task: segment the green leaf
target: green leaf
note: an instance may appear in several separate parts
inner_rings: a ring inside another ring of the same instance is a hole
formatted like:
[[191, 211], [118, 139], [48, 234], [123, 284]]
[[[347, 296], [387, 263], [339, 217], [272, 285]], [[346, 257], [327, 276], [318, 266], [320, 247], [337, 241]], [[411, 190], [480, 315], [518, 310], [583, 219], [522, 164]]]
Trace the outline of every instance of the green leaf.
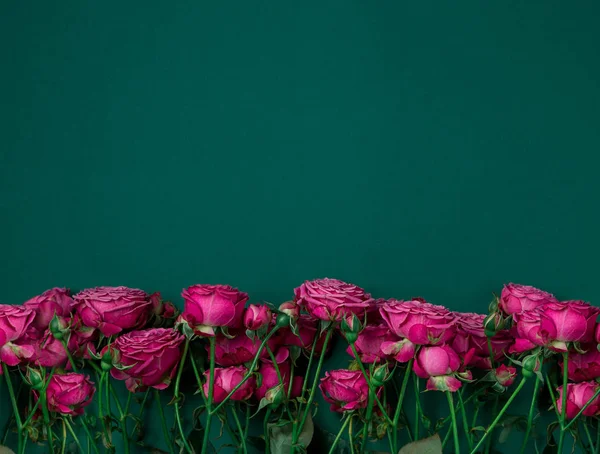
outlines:
[[442, 454], [442, 444], [439, 436], [440, 435], [436, 434], [431, 437], [416, 441], [408, 444], [402, 447], [398, 453], [399, 454]]
[[[270, 445], [271, 454], [287, 454], [291, 451], [292, 445], [292, 424], [280, 425], [276, 424], [268, 424], [267, 432], [268, 436], [268, 441]], [[311, 443], [314, 432], [314, 427], [312, 419], [309, 413], [302, 431], [298, 440], [298, 445], [306, 447]]]

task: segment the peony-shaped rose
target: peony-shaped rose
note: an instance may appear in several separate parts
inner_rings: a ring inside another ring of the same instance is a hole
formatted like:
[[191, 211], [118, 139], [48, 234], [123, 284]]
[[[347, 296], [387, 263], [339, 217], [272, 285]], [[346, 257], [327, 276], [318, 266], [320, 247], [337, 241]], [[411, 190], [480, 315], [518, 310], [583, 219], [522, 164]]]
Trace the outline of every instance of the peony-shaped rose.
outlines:
[[[215, 341], [215, 360], [217, 364], [225, 367], [239, 365], [252, 361], [260, 349], [261, 341], [258, 337], [251, 339], [243, 332], [229, 338], [221, 334], [217, 335]], [[275, 344], [276, 340], [272, 338], [268, 344], [273, 350], [277, 347]], [[263, 348], [259, 357], [264, 358], [268, 354], [266, 348]], [[208, 353], [210, 347], [206, 346]]]
[[295, 300], [298, 305], [305, 307], [309, 313], [318, 319], [328, 321], [340, 321], [351, 314], [355, 314], [359, 317], [363, 315], [373, 301], [370, 295], [361, 288], [336, 279], [325, 278], [311, 281], [307, 281], [299, 287], [295, 289]]
[[582, 301], [567, 301], [558, 303], [548, 303], [531, 310], [518, 314], [514, 314], [518, 336], [510, 352], [522, 352], [538, 346], [544, 346], [560, 353], [568, 350], [568, 343], [578, 342], [583, 344], [593, 341], [597, 317], [600, 312], [599, 308], [594, 307]]
[[[384, 354], [381, 349], [383, 342], [395, 342], [397, 339], [389, 330], [386, 324], [382, 323], [378, 325], [366, 325], [358, 335], [357, 339], [354, 345], [356, 350], [359, 355], [361, 361], [368, 364], [376, 362], [384, 361], [388, 355]], [[349, 355], [354, 356], [351, 346], [347, 347], [346, 351]]]
[[142, 391], [150, 387], [161, 390], [167, 389], [175, 373], [181, 357], [181, 347], [185, 337], [172, 329], [162, 328], [151, 329], [135, 331], [119, 336], [110, 347], [106, 347], [102, 353], [110, 350], [114, 366], [111, 370], [111, 375], [118, 380], [125, 380], [127, 389], [132, 392]]
[[0, 304], [0, 361], [5, 363], [10, 366], [14, 366], [20, 363], [24, 359], [29, 359], [34, 355], [35, 350], [30, 344], [18, 345], [18, 341], [24, 338], [28, 329], [32, 323], [35, 317], [35, 312], [22, 306], [4, 305]]
[[272, 319], [271, 311], [267, 305], [262, 305], [250, 304], [246, 309], [244, 313], [244, 326], [249, 330], [255, 331], [268, 326]]
[[34, 353], [27, 361], [31, 364], [46, 367], [57, 367], [66, 365], [68, 359], [66, 350], [60, 340], [56, 339], [48, 329], [42, 332], [35, 329], [29, 329], [26, 337], [19, 342], [19, 346], [28, 345], [34, 349]]
[[105, 337], [112, 336], [126, 330], [140, 328], [146, 324], [152, 312], [152, 303], [148, 294], [142, 290], [128, 288], [122, 287], [99, 287], [83, 290], [74, 296], [76, 310], [86, 326], [99, 329]]
[[[213, 394], [213, 402], [217, 404], [223, 401], [236, 386], [240, 384], [249, 370], [243, 366], [234, 366], [225, 368], [215, 368], [214, 373], [215, 380]], [[230, 400], [241, 401], [247, 400], [254, 394], [256, 387], [256, 380], [254, 376], [250, 376], [231, 397]], [[206, 381], [203, 387], [203, 392], [206, 397], [209, 393], [210, 372], [208, 369], [204, 374]]]
[[[448, 391], [455, 392], [462, 386], [461, 381], [455, 376], [461, 367], [461, 360], [456, 352], [449, 345], [442, 345], [440, 346], [434, 346], [422, 347], [419, 351], [413, 365], [415, 374], [419, 377], [427, 379], [427, 390], [433, 390]], [[468, 365], [468, 358], [464, 361]]]
[[70, 295], [70, 290], [65, 288], [52, 288], [44, 292], [40, 295], [34, 297], [24, 303], [23, 306], [34, 311], [36, 315], [32, 325], [38, 330], [43, 331], [48, 327], [55, 314], [61, 317], [67, 317], [70, 315], [74, 302]]
[[517, 314], [527, 310], [531, 310], [547, 303], [555, 303], [559, 301], [553, 295], [549, 293], [530, 286], [509, 283], [503, 288], [499, 302], [499, 307], [507, 314]]
[[[259, 373], [261, 377], [260, 381], [261, 385], [256, 389], [255, 394], [256, 398], [260, 400], [264, 398], [268, 391], [273, 389], [280, 385], [280, 381], [274, 363], [270, 361], [264, 361], [259, 368]], [[277, 365], [283, 381], [283, 392], [287, 395], [288, 388], [290, 383], [291, 367], [289, 362], [283, 361]], [[291, 389], [290, 398], [298, 397], [301, 393], [303, 378], [299, 376], [294, 376], [293, 379]]]
[[184, 311], [180, 317], [190, 325], [196, 335], [214, 337], [216, 327], [237, 328], [242, 326], [242, 318], [245, 304], [248, 299], [247, 294], [227, 285], [194, 285], [183, 290], [182, 295], [185, 301]]
[[325, 375], [320, 381], [320, 388], [324, 398], [327, 402], [331, 404], [331, 410], [337, 412], [353, 411], [366, 407], [368, 402], [369, 387], [367, 382], [361, 371], [354, 371], [341, 369], [337, 370], [327, 371]]
[[61, 375], [55, 374], [50, 380], [46, 391], [48, 407], [50, 411], [73, 416], [80, 415], [84, 412], [84, 408], [91, 403], [96, 390], [89, 377], [78, 373], [69, 373]]
[[[567, 395], [566, 412], [565, 417], [568, 419], [573, 419], [579, 412], [592, 398], [600, 385], [595, 382], [583, 382], [579, 383], [569, 383], [567, 386]], [[594, 416], [600, 414], [600, 396], [597, 396], [587, 408], [583, 412], [583, 416]], [[556, 407], [559, 414], [562, 414], [563, 396], [563, 388], [561, 385], [558, 389], [558, 398], [556, 403]]]
[[408, 301], [388, 300], [386, 304], [381, 306], [380, 311], [384, 320], [392, 332], [399, 337], [408, 339], [412, 343], [418, 345], [439, 345], [450, 341], [456, 332], [456, 318], [454, 314], [442, 306], [432, 304], [416, 300]]
[[[570, 352], [568, 360], [568, 379], [574, 382], [590, 381], [600, 377], [600, 352], [594, 347], [585, 353]], [[561, 372], [564, 365], [564, 363], [561, 363]]]
[[[465, 355], [473, 348], [473, 357], [470, 364], [475, 367], [488, 370], [491, 369], [490, 355], [484, 328], [485, 315], [472, 313], [455, 313], [456, 317], [456, 334], [451, 343], [452, 348], [461, 356]], [[509, 331], [505, 330], [500, 330], [491, 339], [492, 350], [494, 355], [495, 360], [502, 359], [514, 340]]]

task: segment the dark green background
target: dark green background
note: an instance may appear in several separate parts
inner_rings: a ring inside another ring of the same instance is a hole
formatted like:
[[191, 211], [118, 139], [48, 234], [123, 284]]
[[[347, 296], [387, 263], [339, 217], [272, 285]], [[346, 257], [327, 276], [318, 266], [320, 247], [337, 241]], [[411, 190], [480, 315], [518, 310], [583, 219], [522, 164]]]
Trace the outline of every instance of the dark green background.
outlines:
[[284, 301], [304, 279], [329, 276], [360, 284], [379, 297], [422, 296], [456, 310], [485, 311], [492, 292], [509, 280], [539, 286], [562, 297], [599, 301], [597, 258], [600, 254], [598, 201], [600, 153], [600, 3], [592, 1], [464, 2], [344, 1], [328, 2], [251, 1], [225, 2], [178, 1], [110, 2], [3, 2], [0, 6], [0, 302], [17, 303], [52, 286], [125, 285], [158, 291], [180, 303], [180, 288], [195, 283], [229, 283], [249, 292], [252, 300]]

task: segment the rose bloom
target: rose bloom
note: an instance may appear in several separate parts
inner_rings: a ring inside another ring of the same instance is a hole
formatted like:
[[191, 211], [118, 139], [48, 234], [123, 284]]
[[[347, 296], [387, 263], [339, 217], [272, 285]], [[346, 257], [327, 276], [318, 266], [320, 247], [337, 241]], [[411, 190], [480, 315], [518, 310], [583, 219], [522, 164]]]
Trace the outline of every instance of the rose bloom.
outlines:
[[[461, 382], [454, 375], [461, 368], [461, 361], [457, 353], [448, 345], [436, 346], [421, 347], [414, 362], [413, 367], [415, 373], [418, 377], [428, 379], [427, 384], [427, 390], [433, 390], [448, 391], [455, 392], [462, 386]], [[468, 364], [468, 358], [465, 358], [465, 364]]]
[[181, 316], [199, 336], [215, 336], [215, 327], [238, 328], [242, 326], [242, 318], [245, 304], [248, 299], [247, 294], [227, 285], [194, 285], [183, 290], [182, 295], [185, 301], [184, 311]]
[[[486, 316], [482, 314], [468, 313], [455, 313], [456, 317], [456, 334], [451, 343], [452, 348], [461, 356], [466, 355], [469, 350], [474, 349], [473, 358], [469, 364], [475, 367], [488, 370], [492, 368], [490, 359], [490, 355], [483, 323]], [[494, 359], [498, 360], [504, 357], [504, 353], [507, 352], [514, 339], [508, 330], [501, 330], [496, 333], [496, 335], [491, 338], [492, 350], [494, 354]]]
[[[569, 383], [567, 387], [566, 419], [573, 419], [586, 404], [593, 397], [599, 386], [596, 382], [582, 382], [580, 383]], [[589, 405], [583, 413], [584, 416], [594, 416], [600, 414], [600, 395], [593, 400], [592, 405]], [[556, 407], [559, 414], [562, 414], [563, 387], [561, 385], [558, 389], [558, 394], [559, 396], [556, 403]]]
[[268, 326], [271, 321], [272, 317], [271, 311], [267, 305], [260, 305], [250, 304], [246, 309], [244, 313], [244, 326], [249, 330], [255, 331]]
[[176, 317], [177, 311], [176, 307], [171, 302], [163, 300], [160, 292], [156, 292], [148, 296], [152, 306], [152, 312], [154, 316], [160, 319], [172, 319]]
[[69, 373], [61, 375], [55, 374], [50, 380], [46, 391], [48, 408], [50, 411], [73, 416], [83, 414], [84, 408], [91, 403], [96, 390], [89, 377], [78, 373]]
[[[390, 331], [386, 324], [382, 323], [378, 325], [366, 325], [358, 335], [357, 339], [354, 345], [356, 350], [359, 355], [361, 361], [368, 364], [385, 360], [387, 356], [382, 352], [381, 347], [384, 342], [393, 342], [397, 340], [395, 336]], [[347, 347], [346, 352], [354, 358], [354, 355], [351, 346]]]
[[[217, 364], [227, 367], [227, 366], [240, 365], [252, 361], [258, 352], [262, 341], [257, 337], [250, 339], [245, 333], [241, 332], [236, 335], [231, 339], [221, 334], [217, 335], [215, 341], [215, 360]], [[276, 340], [272, 338], [268, 343], [270, 348], [276, 349]], [[259, 357], [263, 358], [268, 355], [266, 348], [263, 348]], [[206, 346], [207, 353], [210, 347]]]
[[30, 345], [17, 345], [18, 341], [25, 337], [27, 331], [35, 317], [35, 312], [22, 306], [4, 305], [0, 304], [0, 361], [5, 363], [10, 366], [15, 366], [25, 359], [31, 358], [35, 354], [35, 349]]
[[418, 345], [436, 345], [445, 343], [451, 340], [455, 333], [456, 316], [444, 307], [416, 300], [406, 301], [389, 300], [380, 309], [381, 315], [391, 331], [399, 337], [406, 338], [411, 342]]
[[[276, 387], [280, 384], [276, 369], [272, 361], [264, 361], [259, 368], [259, 373], [262, 377], [261, 386], [256, 389], [255, 394], [256, 398], [260, 400], [265, 397], [267, 391]], [[289, 362], [285, 361], [278, 364], [279, 371], [283, 381], [283, 389], [286, 396], [290, 381], [291, 367]], [[299, 376], [294, 376], [293, 378], [290, 398], [294, 398], [300, 396], [303, 382], [303, 378]]]
[[[298, 336], [295, 335], [290, 328], [281, 328], [275, 337], [281, 340], [277, 341], [282, 345], [289, 346], [296, 346], [301, 348], [310, 354], [315, 338], [319, 331], [319, 320], [307, 314], [301, 314], [297, 320], [298, 332]], [[326, 333], [322, 333], [319, 337], [315, 346], [315, 354], [322, 354]], [[328, 351], [331, 346], [330, 342], [327, 347]]]
[[559, 301], [553, 295], [549, 293], [530, 286], [509, 283], [503, 288], [499, 302], [499, 307], [507, 314], [517, 314], [527, 310], [531, 310], [547, 303], [555, 303]]
[[[600, 352], [593, 346], [590, 350], [585, 353], [570, 352], [568, 360], [568, 379], [574, 382], [590, 381], [600, 377]], [[563, 369], [564, 365], [561, 361], [561, 372]]]
[[68, 349], [74, 357], [89, 359], [91, 358], [89, 352], [90, 350], [94, 355], [96, 352], [95, 343], [99, 336], [99, 332], [97, 329], [85, 326], [82, 321], [80, 316], [78, 314], [74, 314], [70, 320], [71, 330], [68, 342]]
[[295, 289], [295, 301], [317, 319], [328, 321], [340, 321], [349, 315], [354, 314], [361, 317], [369, 307], [372, 300], [371, 296], [361, 288], [336, 279], [325, 278], [311, 281], [307, 281], [299, 287]]
[[508, 367], [503, 364], [494, 370], [497, 382], [503, 386], [507, 387], [514, 383], [517, 373], [516, 368], [512, 367]]
[[68, 358], [66, 350], [60, 340], [56, 339], [48, 329], [42, 332], [35, 329], [30, 329], [24, 339], [18, 342], [21, 345], [29, 345], [34, 349], [34, 353], [27, 361], [31, 364], [46, 367], [56, 367], [66, 365]]
[[[128, 390], [132, 392], [143, 391], [150, 387], [160, 390], [164, 390], [169, 386], [178, 366], [182, 354], [181, 347], [185, 337], [172, 329], [162, 328], [155, 328], [146, 330], [135, 331], [119, 336], [110, 347], [113, 359], [117, 365], [127, 367], [125, 370], [120, 370], [116, 367], [111, 368], [111, 375], [118, 380], [124, 380]], [[105, 347], [104, 354], [109, 347]]]
[[324, 398], [327, 402], [331, 404], [331, 410], [337, 412], [353, 411], [367, 406], [368, 401], [369, 387], [366, 380], [361, 371], [353, 371], [341, 369], [337, 370], [327, 371], [325, 375], [320, 381], [320, 388]]
[[107, 337], [117, 334], [124, 330], [140, 328], [146, 324], [152, 312], [152, 303], [148, 294], [142, 290], [128, 288], [122, 287], [98, 287], [84, 290], [75, 295], [76, 310], [85, 325], [93, 328], [97, 328]]
[[[215, 381], [213, 393], [213, 402], [217, 404], [223, 401], [229, 394], [243, 379], [249, 370], [243, 366], [233, 366], [225, 368], [215, 368], [214, 373]], [[247, 400], [254, 394], [256, 387], [256, 379], [252, 375], [232, 396], [230, 399], [236, 401], [242, 401]], [[203, 387], [203, 391], [206, 397], [209, 393], [210, 372], [208, 369], [204, 374], [206, 381]]]
[[52, 288], [44, 292], [40, 295], [34, 297], [24, 303], [23, 306], [34, 311], [36, 315], [32, 325], [37, 329], [43, 331], [48, 327], [55, 314], [61, 317], [68, 317], [74, 304], [74, 302], [70, 295], [69, 289], [63, 288]]
[[511, 352], [522, 352], [538, 346], [545, 346], [555, 351], [563, 352], [568, 350], [567, 343], [573, 342], [586, 343], [593, 341], [596, 322], [600, 309], [592, 306], [582, 301], [568, 301], [557, 303], [549, 303], [519, 314], [514, 314], [518, 336], [513, 347], [511, 347]]

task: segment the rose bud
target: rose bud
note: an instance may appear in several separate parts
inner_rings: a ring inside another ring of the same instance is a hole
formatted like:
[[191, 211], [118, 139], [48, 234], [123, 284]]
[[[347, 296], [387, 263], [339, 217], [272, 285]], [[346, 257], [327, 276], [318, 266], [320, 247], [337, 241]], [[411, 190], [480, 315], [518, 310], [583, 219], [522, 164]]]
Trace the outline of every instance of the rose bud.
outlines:
[[530, 286], [509, 283], [505, 285], [501, 293], [499, 304], [500, 309], [507, 315], [516, 314], [520, 313], [524, 311], [531, 310], [547, 303], [557, 303], [558, 301], [553, 295], [549, 293]]
[[[567, 370], [568, 368], [568, 379], [575, 382], [589, 381], [594, 380], [600, 377], [600, 353], [597, 349], [593, 349], [585, 353], [579, 353], [573, 352], [569, 354]], [[561, 361], [561, 372], [563, 369], [564, 365]]]
[[267, 305], [260, 305], [250, 304], [246, 309], [244, 313], [244, 325], [248, 330], [255, 331], [268, 326], [272, 318], [271, 311]]
[[242, 326], [242, 318], [245, 304], [248, 299], [247, 294], [227, 285], [194, 285], [183, 290], [182, 295], [185, 301], [184, 311], [181, 316], [189, 325], [196, 335], [211, 337], [215, 335], [215, 328], [220, 327], [227, 328], [238, 328]]
[[363, 328], [361, 322], [355, 314], [352, 314], [343, 318], [341, 325], [341, 330], [344, 336], [349, 344], [354, 344], [357, 339], [359, 334]]
[[69, 289], [63, 288], [52, 288], [39, 295], [32, 298], [24, 303], [23, 306], [34, 311], [36, 315], [32, 325], [37, 329], [43, 331], [48, 327], [53, 317], [56, 315], [60, 317], [67, 317], [70, 315], [74, 302], [70, 295]]
[[38, 391], [42, 389], [44, 385], [44, 378], [39, 370], [27, 367], [26, 371], [25, 380], [33, 389]]
[[[243, 366], [233, 366], [226, 368], [215, 368], [214, 375], [215, 379], [213, 393], [213, 403], [217, 404], [223, 401], [229, 394], [244, 378], [249, 370]], [[250, 376], [235, 393], [231, 396], [230, 400], [239, 401], [248, 400], [254, 392], [256, 387], [256, 380], [254, 376]], [[204, 374], [206, 381], [203, 387], [203, 391], [206, 397], [209, 393], [210, 372], [208, 369]]]
[[124, 330], [140, 328], [146, 324], [152, 312], [152, 303], [148, 294], [142, 290], [123, 287], [97, 287], [84, 290], [73, 296], [76, 303], [75, 309], [86, 326], [99, 329], [103, 335], [108, 337], [119, 333]]
[[516, 368], [512, 367], [508, 367], [503, 364], [494, 370], [496, 379], [498, 383], [505, 387], [509, 387], [514, 381], [516, 377], [517, 373]]
[[522, 361], [522, 371], [523, 377], [528, 378], [532, 378], [535, 374], [539, 372], [541, 367], [541, 363], [540, 359], [538, 355], [534, 354], [535, 355], [529, 355], [525, 357]]
[[[259, 368], [259, 373], [261, 376], [261, 386], [256, 389], [255, 394], [256, 398], [260, 400], [264, 398], [268, 398], [269, 391], [277, 388], [280, 384], [279, 378], [277, 372], [273, 363], [269, 361], [264, 361]], [[283, 391], [286, 396], [289, 387], [291, 368], [289, 362], [283, 362], [278, 364], [279, 372], [283, 380]], [[299, 376], [295, 376], [293, 379], [290, 398], [294, 398], [299, 396], [302, 388], [303, 378]], [[271, 399], [268, 403], [274, 403]]]
[[368, 402], [369, 387], [367, 382], [361, 371], [353, 371], [342, 369], [338, 370], [327, 371], [324, 378], [320, 380], [320, 388], [324, 398], [327, 402], [331, 404], [331, 410], [337, 412], [353, 411], [366, 407]]
[[[583, 382], [579, 383], [569, 383], [567, 386], [566, 419], [573, 419], [579, 412], [592, 398], [598, 389], [599, 385], [595, 382]], [[600, 414], [600, 396], [596, 396], [592, 402], [583, 412], [583, 416], [594, 416]], [[561, 385], [558, 389], [558, 397], [556, 405], [559, 415], [562, 414], [563, 396], [563, 388]]]
[[17, 345], [18, 341], [24, 338], [28, 329], [32, 323], [35, 317], [35, 312], [22, 306], [4, 305], [0, 304], [0, 361], [5, 363], [10, 366], [15, 366], [25, 359], [31, 358], [35, 354], [35, 349], [30, 345]]
[[[382, 345], [387, 342], [392, 343], [398, 339], [390, 332], [388, 327], [384, 324], [378, 325], [367, 325], [358, 335], [354, 346], [362, 362], [368, 364], [382, 361], [388, 356], [394, 356], [392, 355], [387, 355], [382, 352]], [[347, 347], [346, 351], [349, 355], [354, 356], [351, 346]]]
[[84, 408], [91, 403], [96, 390], [89, 377], [78, 373], [70, 373], [61, 375], [55, 374], [50, 380], [46, 391], [48, 407], [50, 411], [73, 416], [80, 415], [84, 412]]
[[389, 374], [389, 369], [386, 362], [379, 366], [374, 369], [371, 377], [372, 383], [375, 387], [379, 387], [383, 385], [391, 376]]
[[288, 316], [290, 319], [295, 320], [300, 316], [300, 308], [296, 303], [292, 301], [288, 301], [281, 304], [278, 309], [280, 312]]
[[436, 345], [445, 343], [453, 339], [456, 329], [456, 318], [454, 314], [442, 306], [414, 300], [406, 301], [389, 300], [380, 309], [381, 315], [390, 329], [396, 336], [410, 340], [415, 345]]
[[458, 354], [450, 347], [446, 345], [438, 346], [422, 347], [418, 353], [416, 360], [413, 365], [414, 371], [418, 377], [428, 379], [427, 384], [427, 390], [433, 390], [456, 392], [462, 385], [461, 381], [454, 375], [459, 371], [461, 364]]
[[49, 329], [53, 336], [58, 340], [62, 340], [68, 335], [70, 331], [68, 323], [64, 318], [57, 315], [55, 315], [50, 322]]
[[358, 317], [362, 316], [369, 307], [372, 300], [370, 294], [366, 293], [362, 288], [334, 279], [325, 278], [311, 281], [307, 281], [299, 287], [295, 289], [295, 300], [299, 306], [305, 307], [312, 316], [318, 319], [326, 321], [340, 321], [345, 317], [355, 313]]
[[124, 380], [128, 390], [132, 392], [142, 391], [150, 387], [160, 390], [164, 390], [169, 386], [178, 366], [181, 356], [181, 347], [184, 340], [183, 336], [172, 329], [162, 328], [155, 328], [147, 330], [135, 331], [123, 335], [117, 338], [109, 348], [114, 352], [119, 352], [118, 356], [113, 354], [113, 367], [110, 374], [117, 380]]

